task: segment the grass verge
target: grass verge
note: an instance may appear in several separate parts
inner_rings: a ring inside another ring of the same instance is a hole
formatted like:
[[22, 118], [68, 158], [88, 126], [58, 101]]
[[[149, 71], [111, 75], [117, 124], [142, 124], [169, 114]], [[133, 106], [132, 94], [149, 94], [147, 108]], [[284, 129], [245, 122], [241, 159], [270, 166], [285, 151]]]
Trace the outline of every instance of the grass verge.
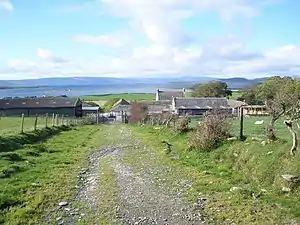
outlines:
[[118, 205], [118, 188], [116, 178], [117, 180], [116, 175], [114, 169], [110, 166], [109, 162], [109, 158], [102, 161], [101, 175], [99, 183], [99, 193], [100, 191], [99, 197], [100, 195], [99, 204], [99, 213], [98, 217], [100, 220], [100, 225], [104, 225], [115, 224], [117, 223], [117, 221], [112, 219], [118, 218], [117, 217]]
[[14, 151], [7, 151], [1, 155], [0, 162], [2, 174], [0, 181], [0, 223], [9, 225], [32, 224], [49, 224], [56, 224], [55, 219], [59, 212], [57, 210], [58, 203], [64, 201], [70, 201], [75, 195], [76, 190], [75, 187], [77, 179], [77, 171], [85, 161], [86, 154], [89, 150], [100, 146], [103, 141], [99, 136], [103, 135], [101, 127], [95, 126], [78, 127], [68, 131], [64, 131], [42, 143], [28, 144]]
[[[300, 153], [294, 158], [290, 158], [288, 150], [290, 145], [285, 141], [280, 141], [263, 146], [260, 142], [256, 141], [236, 142], [228, 143], [211, 152], [193, 151], [185, 151], [186, 147], [187, 135], [176, 135], [169, 130], [165, 129], [156, 129], [146, 126], [142, 127], [132, 126], [131, 128], [136, 137], [142, 140], [152, 151], [152, 157], [143, 157], [140, 152], [133, 152], [125, 159], [129, 164], [136, 165], [146, 163], [147, 167], [158, 167], [158, 165], [169, 165], [169, 169], [164, 171], [162, 169], [157, 175], [171, 185], [176, 185], [179, 177], [183, 179], [188, 179], [192, 181], [192, 185], [184, 191], [188, 200], [194, 201], [200, 196], [206, 196], [208, 200], [204, 209], [203, 214], [210, 218], [212, 224], [229, 224], [233, 221], [237, 224], [291, 224], [294, 220], [299, 221], [300, 215], [300, 208], [298, 203], [300, 199], [299, 190], [297, 186], [289, 186], [292, 192], [284, 193], [281, 189], [287, 185], [280, 176], [283, 174], [299, 174], [300, 170], [299, 159], [300, 161]], [[165, 155], [161, 141], [166, 140], [174, 145], [174, 150], [178, 156], [176, 160]]]

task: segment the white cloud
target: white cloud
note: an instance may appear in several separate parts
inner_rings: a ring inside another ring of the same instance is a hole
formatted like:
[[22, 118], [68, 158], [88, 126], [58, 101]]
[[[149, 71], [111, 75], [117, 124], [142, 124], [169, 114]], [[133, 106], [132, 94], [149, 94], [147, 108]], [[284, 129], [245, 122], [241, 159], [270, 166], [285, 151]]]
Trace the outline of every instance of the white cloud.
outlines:
[[14, 7], [12, 3], [8, 0], [0, 0], [0, 10], [3, 9], [11, 12], [12, 11], [14, 10]]
[[90, 35], [76, 35], [74, 38], [75, 41], [80, 42], [96, 45], [103, 46], [111, 47], [115, 48], [122, 47], [129, 42], [130, 39], [128, 35], [127, 34], [117, 33], [119, 34], [101, 35], [96, 36]]
[[[300, 76], [300, 46], [289, 45], [277, 48], [264, 53], [250, 53], [240, 46], [244, 46], [242, 42], [232, 43], [233, 48], [228, 44], [221, 46], [222, 41], [218, 40], [210, 43], [198, 49], [192, 48], [181, 49], [175, 48], [163, 49], [161, 46], [141, 47], [135, 49], [131, 56], [110, 58], [106, 59], [96, 59], [92, 61], [79, 61], [69, 60], [65, 63], [60, 63], [49, 59], [53, 59], [53, 54], [49, 51], [38, 51], [38, 58], [34, 61], [22, 60], [20, 59], [9, 62], [8, 66], [8, 70], [11, 74], [35, 77], [52, 76], [119, 76], [123, 77], [138, 76], [172, 76], [176, 75], [227, 77], [237, 76], [238, 77], [255, 77], [271, 75], [285, 75]], [[215, 51], [218, 47], [221, 51]], [[216, 47], [212, 47], [214, 42]], [[228, 40], [223, 42], [228, 43]]]
[[33, 61], [17, 60], [10, 62], [8, 68], [10, 72], [15, 74], [23, 72], [29, 76], [77, 76], [81, 75], [106, 76], [171, 76], [175, 75], [208, 76], [214, 76], [218, 77], [231, 76], [249, 77], [271, 75], [300, 75], [300, 46], [289, 45], [280, 47], [266, 52], [249, 51], [243, 41], [231, 36], [215, 38], [201, 44], [193, 37], [182, 29], [181, 24], [182, 19], [188, 18], [206, 12], [218, 13], [222, 20], [231, 20], [236, 17], [253, 17], [259, 13], [259, 8], [274, 2], [272, 0], [165, 0], [94, 0], [82, 5], [71, 5], [68, 12], [84, 10], [88, 11], [92, 10], [104, 14], [103, 6], [109, 9], [109, 15], [125, 18], [129, 21], [128, 30], [142, 33], [150, 44], [144, 46], [134, 45], [133, 38], [126, 34], [116, 32], [111, 34], [96, 35], [83, 34], [72, 37], [76, 41], [101, 46], [116, 48], [127, 46], [126, 54], [113, 56], [109, 58], [101, 56], [92, 60], [83, 60], [66, 59], [56, 55], [49, 50], [41, 48], [37, 50], [37, 59]]
[[53, 54], [50, 50], [46, 49], [38, 48], [37, 51], [37, 56], [42, 59], [45, 60], [56, 63], [63, 63], [67, 62], [67, 59], [53, 55]]

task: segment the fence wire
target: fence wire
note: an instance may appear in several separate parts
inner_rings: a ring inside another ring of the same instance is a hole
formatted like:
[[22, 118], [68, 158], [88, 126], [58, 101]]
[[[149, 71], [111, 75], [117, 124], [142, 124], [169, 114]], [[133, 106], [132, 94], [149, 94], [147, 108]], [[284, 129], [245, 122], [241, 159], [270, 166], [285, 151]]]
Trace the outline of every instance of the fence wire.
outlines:
[[[243, 134], [248, 137], [250, 137], [265, 138], [266, 136], [267, 129], [269, 125], [271, 117], [244, 117], [243, 126]], [[287, 129], [283, 122], [282, 118], [276, 122], [275, 127], [275, 133], [278, 138], [287, 140], [291, 139], [290, 134]], [[231, 119], [232, 124], [231, 129], [231, 133], [235, 136], [239, 136], [240, 134], [240, 128], [241, 126], [240, 121], [241, 117], [236, 117]], [[202, 119], [198, 118], [193, 118], [190, 122], [190, 127], [192, 128], [196, 127], [197, 123]], [[295, 130], [297, 130], [299, 134], [300, 133], [300, 129], [298, 127], [296, 123], [294, 126]]]

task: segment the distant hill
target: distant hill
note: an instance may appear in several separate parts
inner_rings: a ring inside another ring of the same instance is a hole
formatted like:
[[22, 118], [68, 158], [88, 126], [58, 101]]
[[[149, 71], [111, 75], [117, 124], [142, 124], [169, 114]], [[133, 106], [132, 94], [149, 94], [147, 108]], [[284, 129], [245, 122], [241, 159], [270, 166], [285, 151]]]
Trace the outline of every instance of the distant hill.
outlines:
[[148, 86], [155, 86], [158, 88], [178, 88], [189, 87], [199, 83], [204, 83], [215, 80], [226, 82], [230, 88], [235, 89], [239, 89], [247, 87], [264, 81], [266, 78], [251, 79], [241, 78], [221, 78], [199, 77], [168, 77], [162, 76], [158, 78], [119, 78], [97, 77], [81, 77], [59, 78], [49, 78], [17, 80], [0, 80], [0, 87], [46, 87], [44, 86], [52, 87], [57, 87], [62, 86], [66, 87], [83, 86], [108, 86], [112, 87], [125, 86], [129, 86], [131, 87], [139, 85]]

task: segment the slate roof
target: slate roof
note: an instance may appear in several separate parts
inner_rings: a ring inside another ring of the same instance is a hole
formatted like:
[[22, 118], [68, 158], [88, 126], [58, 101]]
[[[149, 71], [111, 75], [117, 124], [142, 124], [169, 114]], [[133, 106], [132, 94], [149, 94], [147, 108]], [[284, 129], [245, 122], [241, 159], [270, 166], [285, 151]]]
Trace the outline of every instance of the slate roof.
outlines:
[[99, 107], [95, 106], [83, 106], [82, 109], [84, 111], [97, 111], [101, 108], [98, 106]]
[[111, 112], [122, 112], [120, 111], [130, 112], [131, 108], [131, 106], [129, 102], [124, 99], [120, 99], [118, 102], [117, 101], [113, 107], [112, 106]]
[[130, 105], [130, 103], [124, 99], [121, 98], [120, 100], [115, 103], [113, 107], [115, 107], [119, 105]]
[[68, 108], [75, 107], [77, 103], [79, 100], [78, 98], [58, 97], [45, 97], [41, 98], [8, 98], [0, 99], [0, 109], [5, 109], [24, 108]]
[[226, 98], [174, 98], [175, 106], [176, 109], [202, 109], [221, 108], [229, 108], [230, 106]]
[[114, 107], [111, 109], [111, 112], [119, 112], [123, 111], [129, 113], [131, 110], [131, 105], [118, 105]]
[[162, 100], [160, 101], [146, 101], [142, 102], [145, 103], [147, 105], [149, 113], [159, 113], [165, 111], [169, 111], [171, 110], [171, 106], [172, 102], [171, 100]]
[[248, 105], [248, 104], [242, 101], [235, 100], [231, 99], [228, 99], [228, 103], [230, 106], [230, 107], [234, 108], [238, 108], [239, 107]]
[[184, 97], [184, 92], [182, 91], [166, 91], [158, 90], [158, 93], [157, 93], [159, 97], [159, 100], [172, 100], [172, 97]]

